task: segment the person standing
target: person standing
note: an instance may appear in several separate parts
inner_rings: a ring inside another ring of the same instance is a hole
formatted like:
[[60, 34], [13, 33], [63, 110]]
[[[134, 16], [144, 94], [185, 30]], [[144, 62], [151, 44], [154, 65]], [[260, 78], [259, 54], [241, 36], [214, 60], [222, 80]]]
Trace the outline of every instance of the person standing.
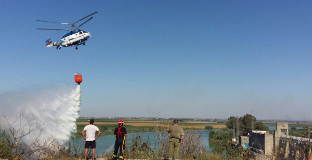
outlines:
[[[95, 160], [95, 153], [96, 143], [96, 139], [100, 136], [101, 132], [98, 127], [94, 125], [94, 119], [90, 119], [89, 124], [90, 125], [85, 126], [82, 132], [82, 135], [86, 142], [85, 143], [85, 160], [87, 160], [88, 150], [91, 146], [92, 150], [92, 156], [93, 160]], [[95, 137], [96, 132], [98, 132], [97, 136]], [[86, 137], [84, 133], [84, 132], [86, 132]]]
[[170, 134], [169, 137], [169, 151], [168, 156], [169, 154], [169, 159], [173, 159], [171, 160], [177, 159], [179, 158], [179, 154], [180, 142], [183, 146], [184, 144], [184, 132], [182, 128], [178, 124], [178, 120], [174, 120], [173, 123], [173, 125], [169, 127], [168, 133]]
[[117, 158], [118, 149], [120, 149], [120, 154], [118, 158], [119, 159], [124, 159], [124, 152], [125, 144], [125, 140], [127, 136], [127, 132], [125, 127], [123, 127], [124, 123], [123, 120], [119, 120], [118, 124], [119, 125], [115, 128], [114, 135], [116, 138], [115, 144], [114, 148], [113, 159], [116, 160]]

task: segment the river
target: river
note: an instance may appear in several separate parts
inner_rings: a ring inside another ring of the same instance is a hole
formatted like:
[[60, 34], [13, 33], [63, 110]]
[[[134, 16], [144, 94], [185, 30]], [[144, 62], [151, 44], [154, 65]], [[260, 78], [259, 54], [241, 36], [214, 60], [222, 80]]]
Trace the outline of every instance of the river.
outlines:
[[[274, 124], [266, 124], [264, 125], [268, 127], [270, 131], [275, 131], [276, 129], [276, 125]], [[301, 126], [294, 126], [295, 129], [298, 130], [303, 129], [303, 127]], [[294, 128], [291, 126], [289, 124], [288, 129], [291, 130]]]
[[[101, 135], [96, 141], [96, 145], [97, 145], [96, 149], [96, 153], [100, 155], [102, 153], [107, 153], [112, 152], [115, 140], [115, 137], [112, 135]], [[132, 140], [133, 137], [140, 136], [149, 142], [151, 147], [154, 148], [158, 146], [157, 139], [157, 133], [155, 132], [139, 132], [135, 133], [128, 133], [126, 143], [131, 144]], [[212, 151], [212, 149], [209, 145], [209, 135], [210, 131], [208, 130], [197, 130], [196, 129], [195, 134], [200, 134], [201, 136], [201, 143], [208, 151]], [[79, 138], [81, 139], [76, 139], [77, 145], [82, 145], [78, 147], [80, 148], [84, 148], [84, 144], [85, 142], [83, 138]], [[70, 143], [73, 143], [73, 140], [71, 140]]]

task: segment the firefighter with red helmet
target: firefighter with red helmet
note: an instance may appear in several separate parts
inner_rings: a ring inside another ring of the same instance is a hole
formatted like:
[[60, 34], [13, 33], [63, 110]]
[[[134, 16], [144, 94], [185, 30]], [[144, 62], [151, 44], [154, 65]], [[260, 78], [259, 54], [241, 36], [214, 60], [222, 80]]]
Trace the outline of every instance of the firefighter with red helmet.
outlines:
[[117, 158], [118, 149], [120, 149], [120, 154], [118, 158], [119, 159], [124, 159], [124, 154], [125, 140], [127, 136], [127, 132], [125, 127], [123, 127], [124, 123], [123, 120], [119, 120], [118, 125], [115, 129], [114, 134], [114, 135], [116, 138], [115, 144], [114, 148], [113, 159], [116, 160]]

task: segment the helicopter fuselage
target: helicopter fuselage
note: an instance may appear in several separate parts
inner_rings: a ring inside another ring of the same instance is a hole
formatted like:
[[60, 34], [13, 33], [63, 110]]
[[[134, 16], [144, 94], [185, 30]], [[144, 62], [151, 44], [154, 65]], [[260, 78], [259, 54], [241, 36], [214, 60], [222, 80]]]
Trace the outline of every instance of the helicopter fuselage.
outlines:
[[77, 45], [84, 44], [87, 39], [91, 37], [91, 34], [88, 32], [80, 30], [76, 30], [78, 31], [73, 31], [69, 32], [62, 37], [60, 42], [61, 46], [66, 47], [68, 47], [73, 45]]
[[78, 49], [77, 45], [78, 46], [82, 44], [85, 45], [85, 41], [91, 37], [91, 34], [88, 32], [81, 30], [73, 30], [75, 31], [71, 31], [64, 35], [59, 42], [52, 42], [51, 39], [48, 39], [46, 42], [46, 47], [49, 47], [56, 46], [56, 49], [61, 49], [61, 47], [65, 47], [76, 46], [76, 49]]

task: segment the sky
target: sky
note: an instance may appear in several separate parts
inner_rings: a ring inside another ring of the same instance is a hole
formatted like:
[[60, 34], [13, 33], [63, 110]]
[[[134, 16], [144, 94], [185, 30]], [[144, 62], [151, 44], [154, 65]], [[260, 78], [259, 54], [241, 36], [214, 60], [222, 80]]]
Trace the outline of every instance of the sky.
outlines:
[[[80, 116], [109, 117], [150, 117], [173, 118], [227, 118], [231, 116], [242, 116], [248, 113], [253, 115], [258, 119], [297, 120], [312, 120], [312, 62], [312, 1], [276, 0], [251, 1], [231, 0], [218, 1], [212, 0], [143, 0], [63, 1], [59, 0], [49, 1], [1, 1], [0, 10], [0, 94], [23, 90], [33, 90], [63, 84], [75, 86], [73, 73], [80, 72], [84, 78], [81, 85], [82, 95]], [[36, 19], [64, 22], [74, 22], [95, 11], [100, 12], [80, 29], [90, 32], [92, 37], [76, 51], [73, 46], [59, 50], [45, 47], [45, 40], [50, 39], [57, 41], [67, 32], [63, 31], [40, 31], [35, 28], [69, 28], [65, 25], [37, 22]]]

